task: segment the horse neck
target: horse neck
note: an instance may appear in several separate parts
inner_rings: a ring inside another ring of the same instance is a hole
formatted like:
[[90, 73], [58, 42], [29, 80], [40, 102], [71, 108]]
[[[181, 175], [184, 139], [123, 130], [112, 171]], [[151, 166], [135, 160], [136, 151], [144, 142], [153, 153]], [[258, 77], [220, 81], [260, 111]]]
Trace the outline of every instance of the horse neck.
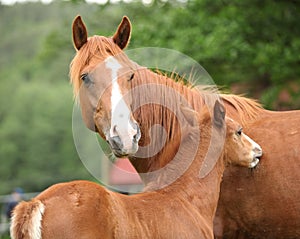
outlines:
[[[178, 119], [178, 114], [180, 114], [180, 107], [182, 103], [187, 103], [192, 108], [202, 104], [202, 99], [196, 90], [194, 90], [180, 82], [175, 82], [174, 80], [162, 75], [157, 74], [147, 69], [143, 69], [138, 71], [139, 76], [132, 88], [137, 88], [132, 97], [134, 100], [133, 105], [134, 117], [138, 122], [141, 128], [142, 133], [142, 137], [139, 144], [143, 151], [144, 156], [141, 158], [132, 158], [130, 159], [133, 165], [139, 173], [144, 173], [156, 170], [168, 164], [173, 158], [180, 144], [181, 135], [182, 131], [180, 123]], [[164, 152], [168, 152], [168, 157], [161, 157]], [[164, 133], [165, 138], [162, 137], [163, 134], [162, 129], [164, 129], [165, 135]], [[152, 125], [158, 125], [161, 127], [156, 128]], [[153, 147], [148, 147], [151, 143]], [[173, 150], [168, 150], [167, 148], [171, 148]], [[144, 107], [137, 108], [142, 105]], [[164, 146], [161, 148], [162, 142]]]
[[[145, 184], [145, 191], [150, 191], [160, 189], [168, 195], [180, 196], [182, 200], [193, 201], [193, 205], [201, 212], [206, 212], [209, 219], [213, 219], [212, 218], [216, 209], [220, 188], [220, 184], [224, 168], [223, 154], [217, 159], [217, 163], [205, 178], [199, 178], [199, 174], [208, 149], [210, 145], [210, 127], [206, 124], [201, 126], [200, 141], [196, 137], [190, 129], [181, 132], [175, 115], [165, 107], [161, 108], [154, 104], [146, 104], [153, 102], [155, 103], [157, 99], [145, 99], [147, 96], [156, 98], [168, 96], [173, 98], [162, 98], [159, 103], [168, 106], [169, 102], [175, 103], [177, 107], [180, 106], [174, 95], [166, 94], [165, 90], [170, 88], [184, 96], [185, 99], [190, 106], [197, 111], [203, 110], [204, 98], [199, 92], [173, 80], [148, 71], [139, 74], [143, 82], [137, 82], [133, 87], [140, 88], [132, 98], [136, 101], [133, 103], [134, 114], [134, 118], [138, 120], [142, 130], [141, 147], [146, 146], [149, 141], [148, 132], [153, 124], [158, 124], [166, 129], [167, 135], [163, 150], [151, 157], [137, 158], [139, 157], [129, 159], [140, 175]], [[152, 138], [152, 142], [161, 142], [161, 135], [154, 134]], [[195, 142], [200, 142], [200, 146], [196, 143], [196, 152], [194, 156], [189, 146], [195, 146]], [[142, 91], [140, 86], [146, 87]], [[147, 73], [147, 77], [141, 75]], [[135, 106], [144, 106], [139, 108]], [[206, 126], [206, 130], [202, 129]], [[185, 139], [181, 140], [182, 136]], [[185, 133], [188, 135], [181, 135]]]

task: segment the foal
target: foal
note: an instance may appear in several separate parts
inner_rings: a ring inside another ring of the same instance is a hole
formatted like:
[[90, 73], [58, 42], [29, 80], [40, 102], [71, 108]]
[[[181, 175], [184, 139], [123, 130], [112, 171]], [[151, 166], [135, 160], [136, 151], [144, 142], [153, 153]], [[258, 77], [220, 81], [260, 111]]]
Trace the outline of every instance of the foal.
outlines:
[[[146, 192], [131, 196], [124, 195], [113, 192], [95, 183], [84, 181], [76, 181], [57, 184], [52, 186], [28, 202], [22, 202], [14, 209], [11, 227], [11, 239], [63, 239], [84, 238], [88, 239], [99, 238], [164, 238], [168, 239], [173, 238], [184, 239], [213, 238], [213, 219], [218, 201], [221, 179], [226, 163], [240, 163], [247, 166], [253, 161], [253, 149], [252, 142], [248, 138], [244, 138], [239, 125], [230, 119], [225, 119], [225, 108], [217, 101], [214, 105], [212, 116], [208, 110], [204, 109], [200, 115], [191, 109], [182, 108], [182, 113], [186, 120], [184, 127], [183, 144], [184, 149], [173, 159], [180, 168], [182, 162], [187, 162], [190, 155], [190, 145], [194, 143], [200, 133], [200, 144], [194, 159], [182, 176], [169, 185], [157, 191]], [[199, 170], [206, 156], [211, 143], [218, 149], [218, 142], [211, 142], [212, 139], [221, 138], [225, 134], [225, 148], [219, 155], [212, 171], [204, 178], [199, 178]], [[165, 152], [165, 157], [174, 148], [170, 147]], [[175, 164], [173, 171], [177, 169]]]

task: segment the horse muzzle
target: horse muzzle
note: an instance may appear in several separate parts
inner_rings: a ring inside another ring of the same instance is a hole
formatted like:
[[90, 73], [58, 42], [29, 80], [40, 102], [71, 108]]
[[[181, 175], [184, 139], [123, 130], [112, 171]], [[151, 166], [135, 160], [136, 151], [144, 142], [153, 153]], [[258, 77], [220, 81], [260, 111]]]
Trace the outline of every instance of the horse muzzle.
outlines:
[[138, 150], [139, 146], [138, 147], [138, 142], [141, 136], [140, 130], [138, 126], [136, 128], [136, 133], [130, 137], [127, 135], [122, 134], [120, 135], [115, 135], [111, 137], [107, 137], [107, 141], [110, 145], [111, 149], [115, 156], [120, 158], [134, 155]]

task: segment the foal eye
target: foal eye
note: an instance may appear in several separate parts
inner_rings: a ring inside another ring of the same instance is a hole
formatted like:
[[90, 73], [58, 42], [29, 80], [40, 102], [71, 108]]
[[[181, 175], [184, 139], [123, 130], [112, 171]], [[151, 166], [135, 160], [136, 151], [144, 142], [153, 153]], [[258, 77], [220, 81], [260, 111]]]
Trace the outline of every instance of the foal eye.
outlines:
[[242, 135], [242, 128], [237, 131], [236, 132], [237, 135], [240, 136]]
[[108, 48], [105, 49], [108, 54], [113, 55], [111, 50]]
[[134, 73], [132, 73], [129, 78], [128, 81], [131, 81], [134, 77]]

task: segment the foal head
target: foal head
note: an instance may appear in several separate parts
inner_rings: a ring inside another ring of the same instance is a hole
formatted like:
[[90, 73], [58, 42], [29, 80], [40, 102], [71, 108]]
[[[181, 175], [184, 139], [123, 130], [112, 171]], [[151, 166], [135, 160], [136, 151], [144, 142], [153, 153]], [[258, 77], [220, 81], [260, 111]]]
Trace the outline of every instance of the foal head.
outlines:
[[[228, 117], [225, 117], [226, 112], [224, 106], [217, 100], [213, 107], [213, 116], [211, 120], [210, 113], [202, 114], [205, 117], [199, 122], [202, 122], [201, 129], [206, 128], [210, 123], [210, 119], [212, 123], [211, 134], [210, 142], [211, 140], [211, 145], [208, 149], [205, 159], [200, 169], [199, 176], [201, 179], [207, 176], [209, 172], [213, 170], [214, 166], [221, 155], [223, 157], [225, 164], [232, 164], [244, 167], [252, 168], [256, 166], [259, 162], [259, 158], [262, 154], [262, 150], [260, 146], [250, 138], [242, 132], [242, 128], [239, 124]], [[225, 134], [221, 133], [225, 129]], [[203, 129], [202, 132], [203, 135]]]
[[249, 137], [245, 134], [243, 132], [241, 125], [235, 121], [230, 118], [226, 117], [226, 124], [227, 126], [225, 148], [224, 147], [225, 153], [225, 159], [227, 163], [234, 164], [250, 168], [254, 168], [259, 162], [259, 159], [262, 155], [262, 150], [260, 146]]
[[[259, 163], [259, 159], [262, 155], [262, 150], [260, 146], [249, 137], [243, 133], [242, 128], [237, 122], [228, 117], [225, 117], [226, 111], [223, 105], [218, 100], [214, 103], [213, 110], [213, 115], [212, 119], [213, 125], [212, 129], [211, 142], [212, 146], [208, 152], [206, 158], [204, 162], [204, 166], [200, 171], [200, 177], [205, 177], [212, 168], [216, 162], [215, 160], [217, 159], [216, 155], [222, 151], [224, 156], [225, 164], [231, 164], [251, 168], [255, 167]], [[210, 120], [210, 115], [211, 114], [207, 113], [202, 115], [207, 116], [202, 119], [202, 124], [201, 128], [205, 128], [206, 125], [210, 124], [206, 122]], [[224, 139], [220, 133], [222, 129], [226, 129]]]
[[[252, 168], [256, 166], [259, 162], [259, 159], [262, 155], [262, 150], [260, 146], [243, 132], [241, 125], [237, 122], [228, 117], [224, 117], [226, 112], [224, 106], [216, 100], [213, 111], [214, 111], [213, 115], [215, 127], [221, 127], [222, 123], [221, 119], [222, 117], [225, 119], [226, 127], [226, 132], [224, 146], [224, 156], [226, 164], [233, 164], [245, 167]], [[218, 139], [215, 140], [218, 141]]]
[[131, 84], [137, 65], [129, 60], [122, 51], [127, 45], [130, 37], [131, 27], [128, 17], [124, 17], [115, 34], [111, 37], [95, 36], [88, 38], [86, 28], [79, 15], [73, 22], [73, 42], [77, 53], [71, 64], [70, 74], [71, 80], [74, 86], [74, 93], [79, 96], [80, 103], [83, 119], [88, 128], [94, 131], [98, 131], [102, 137], [106, 139], [110, 145], [114, 154], [119, 157], [124, 157], [132, 155], [136, 153], [138, 149], [138, 142], [141, 136], [139, 126], [133, 116], [129, 107], [131, 101], [130, 94], [126, 94], [130, 88]]

